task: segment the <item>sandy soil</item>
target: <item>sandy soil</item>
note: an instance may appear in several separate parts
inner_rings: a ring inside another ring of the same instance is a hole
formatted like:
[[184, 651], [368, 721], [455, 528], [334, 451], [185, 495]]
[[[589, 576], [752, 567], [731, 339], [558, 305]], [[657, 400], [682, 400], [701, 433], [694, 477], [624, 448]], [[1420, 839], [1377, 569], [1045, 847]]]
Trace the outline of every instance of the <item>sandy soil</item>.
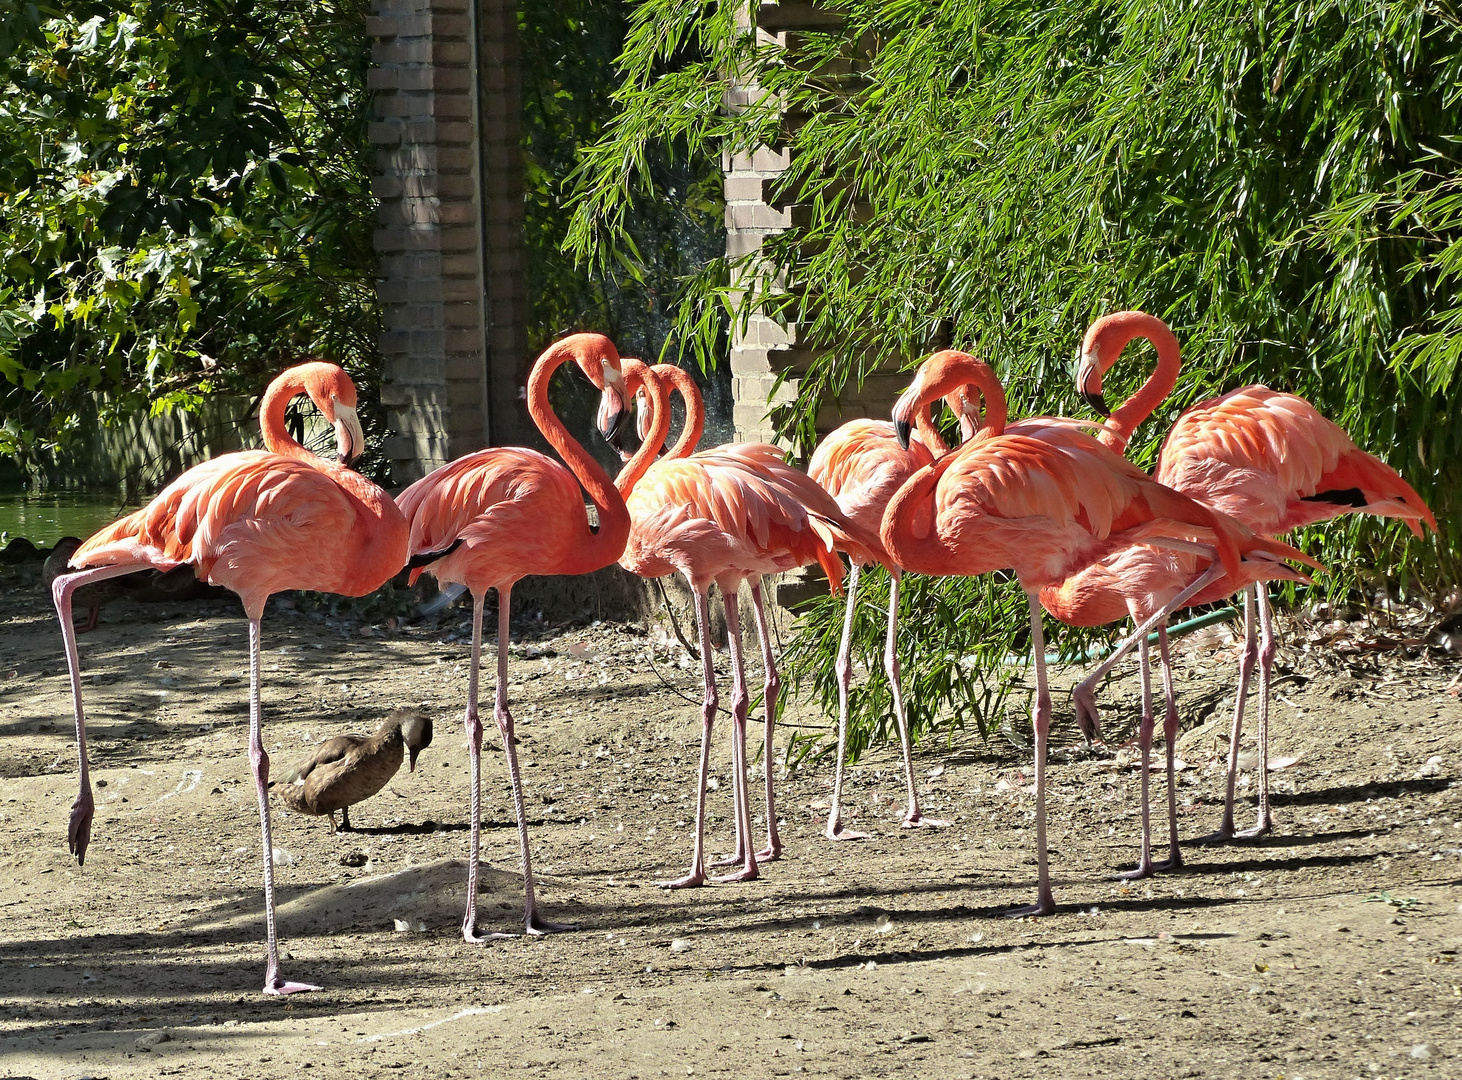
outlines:
[[[244, 748], [247, 727], [246, 626], [227, 602], [105, 608], [100, 629], [80, 639], [99, 809], [85, 868], [67, 857], [64, 827], [76, 780], [61, 637], [30, 566], [0, 568], [0, 912], [0, 1051], [7, 1074], [32, 1077], [277, 1076], [296, 1069], [320, 1076], [786, 1076], [1444, 1077], [1462, 1075], [1462, 786], [1458, 662], [1425, 649], [1339, 652], [1321, 642], [1345, 627], [1318, 628], [1282, 654], [1274, 716], [1277, 793], [1278, 834], [1254, 844], [1188, 851], [1185, 871], [1127, 885], [1105, 876], [1135, 858], [1138, 789], [1132, 753], [1062, 754], [1052, 769], [1051, 832], [1058, 915], [1011, 922], [998, 913], [1034, 894], [1028, 752], [1006, 739], [925, 745], [916, 761], [931, 813], [955, 821], [951, 829], [900, 831], [897, 757], [881, 750], [852, 772], [852, 823], [875, 837], [838, 845], [819, 838], [830, 784], [821, 765], [779, 780], [787, 853], [755, 882], [667, 894], [651, 882], [684, 871], [698, 738], [697, 667], [653, 628], [524, 626], [511, 671], [545, 913], [578, 923], [578, 932], [471, 947], [459, 938], [466, 842], [466, 763], [460, 725], [467, 652], [464, 612], [403, 629], [275, 606], [265, 623], [266, 739], [278, 770], [323, 736], [370, 726], [394, 706], [423, 704], [437, 718], [437, 743], [353, 816], [358, 832], [331, 836], [324, 821], [274, 810], [286, 974], [326, 988], [279, 1001], [262, 997], [262, 915], [257, 818]], [[1186, 639], [1179, 659], [1186, 721], [1180, 795], [1184, 835], [1207, 833], [1218, 821], [1232, 640], [1221, 627]], [[512, 931], [521, 915], [521, 880], [501, 752], [486, 754], [484, 926]], [[722, 726], [714, 760], [711, 850], [731, 848], [729, 759]], [[1136, 690], [1130, 677], [1107, 692], [1110, 731], [1131, 727]], [[787, 719], [807, 735], [823, 721], [794, 707]]]

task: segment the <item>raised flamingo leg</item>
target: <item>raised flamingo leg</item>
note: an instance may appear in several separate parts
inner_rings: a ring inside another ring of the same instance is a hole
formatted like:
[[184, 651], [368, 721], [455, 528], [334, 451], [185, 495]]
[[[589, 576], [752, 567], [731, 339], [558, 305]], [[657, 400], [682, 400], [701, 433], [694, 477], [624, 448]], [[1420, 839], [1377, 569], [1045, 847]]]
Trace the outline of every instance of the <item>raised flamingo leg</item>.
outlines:
[[1036, 839], [1038, 851], [1038, 893], [1036, 903], [1007, 911], [1008, 918], [1054, 914], [1055, 906], [1050, 885], [1047, 852], [1045, 794], [1046, 753], [1051, 712], [1051, 704], [1046, 675], [1042, 611], [1035, 592], [1028, 592], [1033, 656], [1037, 685], [1033, 708], [1033, 722], [1035, 749], [1036, 798]]
[[1141, 778], [1141, 847], [1138, 865], [1134, 870], [1114, 875], [1116, 880], [1136, 880], [1151, 876], [1154, 872], [1151, 850], [1150, 794], [1150, 755], [1154, 732], [1155, 721], [1151, 688], [1149, 647], [1145, 634], [1138, 644], [1141, 685], [1142, 713], [1138, 736], [1138, 743], [1141, 756], [1140, 774]]
[[1168, 615], [1184, 606], [1189, 599], [1223, 574], [1222, 565], [1215, 560], [1206, 571], [1199, 575], [1165, 606], [1154, 613], [1113, 649], [1101, 663], [1072, 692], [1078, 725], [1087, 739], [1100, 738], [1100, 714], [1096, 707], [1094, 689], [1097, 684], [1140, 640], [1145, 641], [1156, 626], [1165, 625]]
[[1239, 660], [1239, 674], [1229, 752], [1225, 804], [1222, 821], [1219, 830], [1199, 839], [1198, 843], [1221, 843], [1234, 839], [1234, 804], [1243, 716], [1250, 680], [1257, 655], [1255, 636], [1255, 602], [1256, 586], [1250, 585], [1244, 592], [1245, 634], [1244, 648]]
[[143, 567], [137, 563], [96, 568], [59, 576], [52, 583], [53, 600], [60, 621], [72, 692], [77, 744], [79, 783], [78, 795], [72, 806], [68, 826], [68, 850], [83, 864], [89, 841], [94, 812], [94, 800], [89, 777], [89, 769], [75, 627], [72, 621], [72, 601], [75, 590], [82, 585], [134, 572]]
[[262, 741], [262, 711], [260, 689], [260, 619], [258, 614], [251, 614], [249, 620], [250, 666], [250, 728], [249, 755], [255, 781], [260, 815], [263, 857], [267, 952], [266, 976], [263, 991], [267, 995], [283, 995], [321, 989], [317, 985], [284, 981], [280, 976], [276, 924], [273, 864], [273, 850], [268, 797], [268, 783], [270, 760]]
[[751, 595], [764, 667], [764, 764], [768, 843], [766, 847], [755, 854], [757, 862], [773, 861], [779, 858], [783, 848], [780, 840], [774, 793], [775, 765], [776, 759], [774, 737], [779, 693], [781, 684], [772, 650], [771, 639], [764, 604], [762, 578], [756, 577], [751, 580]]
[[854, 618], [857, 587], [862, 565], [854, 561], [846, 583], [845, 614], [841, 640], [835, 668], [839, 690], [839, 716], [835, 770], [831, 802], [824, 835], [829, 840], [853, 840], [867, 838], [868, 834], [843, 828], [841, 820], [841, 797], [847, 750], [847, 730], [849, 714], [849, 693], [851, 678], [851, 637]]
[[[498, 932], [479, 934], [476, 925], [476, 908], [479, 874], [481, 787], [481, 749], [484, 729], [479, 716], [479, 676], [483, 617], [486, 590], [473, 592], [472, 640], [468, 684], [468, 697], [464, 721], [469, 749], [470, 787], [469, 805], [470, 809], [467, 903], [462, 925], [463, 940], [475, 943], [508, 938], [516, 935]], [[501, 592], [498, 600], [502, 610], [506, 610], [506, 600]]]
[[1181, 869], [1183, 862], [1179, 846], [1177, 823], [1175, 748], [1179, 730], [1179, 718], [1177, 710], [1174, 680], [1165, 625], [1159, 625], [1158, 640], [1165, 700], [1165, 713], [1164, 726], [1170, 851], [1168, 861], [1154, 864], [1158, 871]]
[[713, 660], [713, 652], [709, 624], [709, 589], [700, 589], [691, 584], [699, 634], [699, 642], [703, 665], [704, 691], [702, 744], [699, 767], [696, 816], [692, 863], [689, 875], [676, 880], [658, 882], [663, 888], [682, 888], [700, 886], [706, 882], [704, 840], [704, 828], [712, 728], [718, 705], [718, 699]]
[[739, 790], [736, 808], [739, 835], [745, 839], [744, 864], [742, 869], [713, 879], [718, 882], [749, 881], [758, 877], [757, 858], [753, 851], [746, 755], [746, 730], [749, 701], [744, 665], [742, 633], [735, 590], [729, 592], [723, 587], [733, 681], [732, 702], [733, 744], [733, 790]]
[[905, 814], [901, 824], [902, 828], [939, 828], [952, 826], [952, 821], [925, 817], [917, 797], [912, 758], [912, 740], [903, 700], [901, 681], [901, 669], [896, 650], [899, 595], [902, 570], [894, 566], [890, 572], [889, 613], [884, 655], [885, 670], [889, 679], [894, 712], [899, 731], [907, 784], [907, 801]]
[[499, 609], [498, 616], [498, 667], [494, 714], [504, 745], [514, 801], [524, 877], [526, 933], [531, 936], [576, 929], [575, 925], [546, 921], [537, 915], [524, 801], [514, 733], [513, 720], [509, 711], [507, 694], [510, 627], [509, 623], [511, 585], [498, 588]]
[[1272, 610], [1266, 589], [1257, 589], [1257, 596], [1260, 631], [1258, 654], [1259, 667], [1258, 696], [1259, 713], [1258, 724], [1259, 758], [1257, 773], [1259, 788], [1258, 818], [1255, 827], [1235, 834], [1238, 839], [1255, 839], [1272, 831], [1273, 821], [1270, 806], [1268, 769], [1269, 751], [1269, 704], [1272, 669], [1277, 649], [1277, 641], [1274, 634]]

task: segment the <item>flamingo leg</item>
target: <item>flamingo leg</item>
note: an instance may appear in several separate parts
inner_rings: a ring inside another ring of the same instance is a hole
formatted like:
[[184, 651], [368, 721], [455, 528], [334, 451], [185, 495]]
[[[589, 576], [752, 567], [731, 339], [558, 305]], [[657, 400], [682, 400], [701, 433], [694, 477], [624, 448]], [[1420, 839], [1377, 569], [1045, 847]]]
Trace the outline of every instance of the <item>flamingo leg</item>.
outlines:
[[1257, 693], [1259, 710], [1258, 726], [1259, 758], [1257, 773], [1259, 788], [1258, 818], [1255, 827], [1236, 834], [1239, 839], [1254, 839], [1271, 832], [1273, 825], [1270, 803], [1268, 770], [1269, 750], [1269, 704], [1272, 669], [1277, 649], [1277, 641], [1274, 634], [1272, 610], [1266, 589], [1258, 589], [1257, 594], [1260, 634], [1258, 649], [1259, 677]]
[[849, 695], [851, 679], [851, 639], [855, 608], [857, 587], [862, 565], [854, 561], [846, 584], [845, 613], [841, 639], [835, 667], [839, 690], [839, 715], [835, 771], [829, 813], [824, 834], [828, 840], [853, 840], [867, 838], [868, 834], [843, 828], [841, 818], [841, 797], [847, 750], [847, 733], [849, 714]]
[[525, 807], [512, 717], [508, 708], [508, 666], [510, 643], [510, 605], [511, 585], [498, 588], [498, 659], [494, 714], [504, 745], [514, 800], [524, 879], [525, 901], [525, 929], [529, 936], [576, 929], [575, 925], [547, 921], [537, 916]]
[[925, 817], [919, 803], [915, 785], [911, 734], [904, 705], [901, 681], [901, 669], [896, 650], [899, 598], [902, 570], [894, 566], [891, 570], [889, 610], [884, 656], [884, 665], [889, 681], [895, 718], [898, 725], [907, 783], [907, 799], [905, 815], [901, 823], [902, 828], [940, 828], [952, 826], [952, 821]]
[[1141, 847], [1138, 865], [1134, 870], [1114, 875], [1117, 880], [1135, 880], [1149, 877], [1155, 872], [1151, 852], [1150, 791], [1150, 757], [1155, 725], [1150, 673], [1150, 654], [1147, 639], [1145, 634], [1138, 642], [1141, 685], [1142, 713], [1138, 736], [1139, 751], [1141, 755], [1140, 773], [1141, 781]]
[[68, 851], [77, 857], [79, 866], [83, 864], [89, 842], [94, 812], [94, 800], [89, 777], [89, 768], [76, 639], [77, 631], [72, 622], [72, 601], [75, 590], [85, 584], [131, 573], [141, 568], [141, 564], [122, 564], [95, 568], [58, 576], [52, 584], [53, 601], [60, 621], [72, 692], [77, 744], [79, 780], [78, 795], [72, 806], [68, 826]]
[[728, 635], [732, 666], [733, 790], [739, 794], [735, 802], [735, 812], [737, 816], [738, 846], [744, 857], [743, 869], [712, 879], [718, 882], [754, 880], [758, 875], [757, 858], [753, 849], [749, 802], [746, 748], [746, 732], [749, 697], [744, 666], [743, 643], [736, 593], [723, 588]]
[[718, 698], [713, 661], [713, 652], [709, 624], [709, 590], [696, 588], [692, 583], [693, 599], [698, 628], [704, 679], [704, 696], [701, 752], [699, 766], [696, 817], [692, 862], [689, 874], [677, 880], [657, 882], [664, 888], [682, 888], [700, 886], [706, 882], [704, 839], [704, 828], [711, 739], [713, 723], [718, 707]]
[[1235, 710], [1232, 724], [1227, 773], [1225, 804], [1221, 825], [1216, 832], [1200, 839], [1198, 843], [1222, 843], [1234, 838], [1234, 805], [1242, 721], [1250, 680], [1257, 656], [1255, 636], [1255, 599], [1257, 588], [1252, 584], [1244, 590], [1245, 636], [1244, 648], [1239, 660], [1239, 676], [1236, 691]]
[[78, 628], [78, 632], [90, 632], [95, 630], [99, 623], [99, 609], [100, 605], [92, 605], [89, 610], [87, 617], [83, 624]]
[[1036, 802], [1036, 840], [1038, 851], [1038, 890], [1036, 903], [1008, 911], [1007, 916], [1013, 918], [1054, 914], [1055, 906], [1050, 885], [1047, 850], [1045, 791], [1046, 758], [1051, 709], [1051, 703], [1046, 674], [1042, 611], [1035, 592], [1028, 592], [1033, 656], [1037, 685], [1033, 706], [1033, 722], [1035, 749]]
[[321, 989], [317, 985], [284, 981], [280, 975], [276, 924], [272, 837], [268, 796], [268, 783], [270, 760], [262, 741], [262, 711], [260, 689], [260, 620], [258, 614], [251, 614], [249, 620], [250, 666], [250, 723], [249, 756], [255, 781], [259, 808], [263, 857], [267, 963], [263, 992], [267, 995], [284, 995]]
[[[746, 805], [749, 799], [747, 786], [738, 779], [744, 773], [745, 737], [738, 741], [735, 737], [735, 727], [733, 723], [732, 736], [733, 781], [732, 785], [734, 834], [735, 838], [732, 854], [711, 861], [709, 865], [719, 867], [744, 864], [750, 851], [751, 843], [749, 832], [743, 829], [743, 809], [745, 820], [749, 820], [749, 810]], [[727, 616], [727, 628], [728, 648], [732, 634], [732, 607], [736, 608], [737, 625], [739, 630], [739, 584], [728, 580], [718, 582]], [[733, 684], [735, 666], [733, 661]]]
[[1117, 645], [1089, 676], [1072, 690], [1078, 725], [1087, 739], [1100, 738], [1100, 714], [1095, 703], [1094, 688], [1119, 661], [1141, 641], [1145, 641], [1156, 626], [1164, 626], [1169, 615], [1184, 606], [1188, 600], [1223, 574], [1223, 567], [1215, 560], [1208, 569], [1194, 579], [1166, 605], [1151, 615], [1130, 635]]
[[1166, 626], [1160, 625], [1158, 631], [1158, 641], [1165, 700], [1164, 727], [1170, 851], [1168, 860], [1155, 864], [1155, 870], [1180, 870], [1183, 865], [1178, 839], [1176, 786], [1175, 747], [1179, 732], [1179, 718], [1176, 705], [1175, 685], [1170, 656]]
[[[486, 590], [473, 592], [472, 640], [468, 684], [468, 697], [464, 722], [469, 747], [470, 793], [469, 799], [470, 829], [468, 864], [467, 903], [462, 925], [463, 940], [474, 943], [507, 938], [515, 935], [497, 932], [481, 935], [476, 928], [476, 909], [479, 875], [481, 796], [481, 750], [483, 730], [478, 708], [482, 623]], [[506, 600], [501, 592], [499, 598], [500, 607], [506, 611]]]
[[780, 840], [774, 793], [775, 767], [776, 760], [774, 735], [781, 682], [773, 654], [768, 622], [765, 612], [762, 579], [756, 576], [751, 582], [751, 593], [764, 669], [764, 778], [768, 842], [764, 849], [754, 854], [758, 862], [775, 861], [784, 849]]

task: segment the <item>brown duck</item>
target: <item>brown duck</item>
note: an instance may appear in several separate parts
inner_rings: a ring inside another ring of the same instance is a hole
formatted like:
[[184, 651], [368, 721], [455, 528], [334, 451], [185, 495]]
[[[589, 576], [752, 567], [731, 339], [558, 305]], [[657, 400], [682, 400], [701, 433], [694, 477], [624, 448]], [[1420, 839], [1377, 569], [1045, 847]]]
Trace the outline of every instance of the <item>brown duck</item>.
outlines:
[[329, 815], [332, 833], [337, 832], [333, 813], [338, 809], [341, 815], [340, 831], [349, 830], [348, 807], [372, 796], [381, 790], [399, 770], [404, 748], [409, 752], [409, 770], [413, 770], [418, 753], [431, 744], [432, 722], [424, 712], [412, 709], [397, 709], [390, 713], [371, 736], [348, 734], [335, 737], [318, 746], [313, 754], [290, 769], [278, 783], [276, 790], [286, 805], [299, 813], [316, 816]]

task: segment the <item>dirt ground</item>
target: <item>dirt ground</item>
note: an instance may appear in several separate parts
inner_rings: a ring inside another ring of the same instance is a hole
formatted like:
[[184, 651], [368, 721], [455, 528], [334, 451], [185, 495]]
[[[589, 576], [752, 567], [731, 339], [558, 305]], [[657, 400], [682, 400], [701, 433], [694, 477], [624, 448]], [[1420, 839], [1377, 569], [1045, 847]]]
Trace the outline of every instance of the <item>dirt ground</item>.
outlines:
[[[1107, 878], [1136, 857], [1138, 780], [1131, 751], [1059, 754], [1051, 770], [1051, 842], [1058, 915], [1012, 922], [999, 913], [1034, 896], [1029, 751], [1004, 738], [923, 745], [915, 761], [930, 811], [953, 827], [902, 832], [897, 755], [882, 749], [852, 771], [850, 824], [875, 836], [843, 845], [820, 839], [830, 781], [822, 764], [778, 780], [787, 853], [755, 882], [667, 894], [652, 883], [687, 866], [698, 732], [698, 667], [657, 629], [606, 624], [559, 630], [526, 620], [510, 672], [544, 912], [578, 932], [468, 946], [458, 932], [466, 869], [466, 762], [460, 724], [468, 650], [465, 612], [402, 628], [274, 605], [264, 624], [265, 735], [277, 771], [328, 734], [369, 728], [393, 706], [422, 705], [436, 718], [436, 740], [418, 764], [352, 815], [358, 832], [331, 836], [324, 821], [274, 809], [285, 974], [326, 988], [286, 999], [264, 998], [259, 832], [247, 762], [247, 627], [229, 602], [110, 606], [80, 643], [98, 809], [86, 866], [67, 857], [64, 826], [76, 786], [73, 736], [60, 635], [34, 566], [0, 567], [0, 1073], [30, 1077], [275, 1076], [530, 1076], [1287, 1077], [1462, 1077], [1462, 790], [1459, 662], [1431, 648], [1358, 649], [1368, 631], [1338, 623], [1290, 630], [1273, 708], [1277, 833], [1255, 844], [1186, 850], [1186, 870], [1127, 885]], [[1187, 730], [1180, 743], [1182, 832], [1195, 837], [1218, 824], [1233, 638], [1222, 626], [1183, 639], [1178, 662]], [[486, 753], [484, 927], [512, 931], [521, 917], [521, 879], [502, 753]], [[713, 766], [711, 851], [731, 848], [728, 724], [719, 729]], [[1111, 743], [1135, 721], [1135, 681], [1127, 676], [1105, 694]], [[794, 707], [786, 719], [805, 735], [823, 720]], [[1253, 815], [1251, 774], [1244, 774], [1243, 824]]]

